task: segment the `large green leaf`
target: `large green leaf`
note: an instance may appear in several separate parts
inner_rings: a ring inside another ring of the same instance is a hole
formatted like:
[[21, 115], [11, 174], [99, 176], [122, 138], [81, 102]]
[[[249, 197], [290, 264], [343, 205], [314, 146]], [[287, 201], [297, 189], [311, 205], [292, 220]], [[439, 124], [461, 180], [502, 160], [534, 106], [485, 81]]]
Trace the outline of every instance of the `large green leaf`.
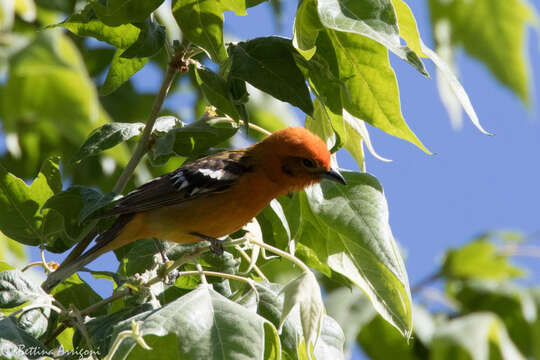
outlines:
[[195, 76], [200, 87], [210, 104], [216, 107], [220, 111], [228, 115], [235, 120], [239, 120], [240, 116], [236, 107], [227, 83], [221, 76], [207, 68], [202, 66], [199, 68], [195, 68]]
[[304, 0], [299, 3], [294, 23], [293, 32], [293, 45], [307, 60], [311, 59], [316, 50], [316, 40], [319, 32], [323, 26], [318, 16], [317, 9], [317, 2], [314, 0]]
[[229, 74], [230, 78], [237, 78], [245, 81], [280, 100], [285, 101], [299, 108], [310, 116], [313, 112], [313, 106], [304, 76], [296, 64], [294, 57], [296, 51], [288, 39], [272, 36], [253, 39], [230, 46], [229, 50], [232, 62]]
[[431, 359], [436, 360], [451, 359], [470, 359], [475, 360], [498, 359], [504, 359], [523, 360], [525, 359], [509, 338], [503, 323], [494, 315], [488, 313], [476, 313], [466, 316], [460, 317], [450, 321], [443, 326], [438, 327], [433, 336], [431, 351]]
[[132, 24], [128, 24], [116, 26], [108, 26], [98, 19], [91, 4], [88, 4], [83, 10], [70, 16], [66, 20], [54, 26], [62, 26], [75, 34], [81, 36], [89, 36], [108, 43], [118, 48], [127, 48], [133, 44], [137, 39], [141, 30]]
[[116, 122], [114, 123], [106, 124], [99, 128], [93, 131], [83, 144], [74, 157], [72, 161], [78, 161], [90, 156], [96, 155], [105, 150], [111, 148], [140, 134], [144, 127], [144, 123], [120, 123]]
[[391, 0], [366, 0], [362, 1], [348, 0], [318, 0], [317, 6], [320, 19], [325, 27], [342, 32], [346, 32], [364, 36], [378, 42], [415, 67], [418, 71], [427, 76], [428, 75], [422, 62], [418, 55], [408, 47], [400, 44], [399, 30], [396, 15]]
[[[82, 310], [96, 303], [102, 299], [87, 283], [80, 278], [78, 274], [73, 274], [68, 278], [54, 288], [51, 293], [57, 301], [58, 301], [67, 308], [72, 304], [78, 309]], [[96, 308], [91, 314], [93, 316], [106, 314], [107, 307]]]
[[146, 57], [150, 57], [154, 55], [164, 47], [166, 35], [165, 34], [165, 27], [153, 20], [149, 18], [142, 23], [136, 24], [141, 30], [136, 41], [132, 44], [120, 55], [125, 58], [130, 58], [137, 57], [141, 58]]
[[126, 58], [122, 56], [124, 49], [117, 49], [113, 58], [105, 81], [99, 90], [100, 96], [105, 96], [110, 94], [120, 87], [123, 84], [132, 76], [145, 66], [149, 60], [147, 57], [141, 58], [133, 57], [135, 58]]
[[105, 5], [99, 1], [94, 1], [90, 4], [94, 9], [98, 17], [106, 24], [110, 26], [115, 26], [137, 22], [144, 22], [147, 17], [162, 4], [164, 0], [148, 0], [144, 1], [132, 0], [108, 0]]
[[290, 208], [297, 218], [300, 213], [300, 223], [296, 224], [289, 222], [295, 240], [309, 248], [320, 263], [345, 277], [364, 291], [382, 317], [396, 327], [404, 336], [409, 337], [411, 333], [412, 319], [410, 291], [406, 271], [388, 222], [388, 210], [382, 187], [374, 177], [365, 173], [343, 172], [348, 184], [344, 186], [328, 182], [307, 189], [305, 194], [301, 192], [297, 199], [299, 209]]
[[[345, 87], [330, 86], [331, 79], [323, 77], [312, 77], [315, 86], [325, 100], [325, 104], [337, 114], [341, 115], [339, 101], [341, 101], [345, 110], [352, 115], [390, 134], [411, 142], [427, 152], [428, 151], [409, 128], [406, 123], [401, 112], [398, 86], [394, 71], [390, 65], [386, 49], [376, 42], [367, 38], [353, 34], [329, 30], [319, 33], [317, 46], [325, 51], [320, 51], [321, 56], [328, 65], [330, 72], [343, 83]], [[337, 94], [341, 94], [341, 99], [335, 99]]]
[[446, 255], [442, 267], [442, 274], [450, 278], [490, 279], [495, 280], [505, 280], [524, 275], [523, 270], [519, 269], [508, 262], [508, 256], [498, 253], [495, 245], [483, 237], [466, 245], [460, 249], [449, 250]]
[[10, 317], [6, 318], [0, 319], [0, 353], [4, 359], [26, 360], [29, 358], [37, 358], [37, 356], [33, 356], [27, 357], [21, 348], [34, 349], [36, 353], [43, 351], [43, 353], [47, 353], [47, 351], [39, 341], [18, 326], [13, 318]]
[[0, 230], [9, 237], [24, 244], [31, 245], [47, 244], [51, 235], [58, 231], [58, 226], [59, 215], [45, 211], [40, 211], [43, 204], [52, 196], [61, 190], [61, 178], [57, 161], [47, 160], [39, 173], [30, 186], [27, 186], [23, 180], [9, 173], [4, 167], [0, 164], [0, 206], [4, 209], [0, 214]]
[[[265, 352], [265, 328], [270, 329], [270, 334], [276, 334], [274, 326], [255, 313], [248, 312], [246, 308], [227, 299], [213, 290], [207, 285], [202, 285], [188, 294], [161, 308], [143, 313], [115, 324], [113, 328], [113, 339], [121, 331], [130, 329], [132, 320], [141, 322], [141, 331], [145, 339], [154, 340], [156, 336], [163, 337], [168, 335], [167, 348], [178, 354], [177, 358], [186, 359], [235, 359], [239, 358], [254, 359], [262, 359]], [[128, 355], [134, 359], [159, 359], [159, 354], [142, 350], [133, 339], [126, 339], [121, 343], [115, 356], [120, 357]], [[277, 336], [272, 336], [275, 342]], [[274, 344], [278, 349], [280, 344]]]
[[518, 0], [499, 1], [479, 0], [459, 0], [448, 2], [430, 0], [429, 4], [433, 26], [445, 21], [450, 27], [452, 44], [462, 46], [471, 55], [483, 62], [495, 76], [499, 80], [513, 91], [525, 102], [529, 102], [530, 77], [526, 59], [525, 45], [527, 22], [531, 22], [534, 17], [533, 10], [524, 1]]
[[223, 36], [223, 11], [233, 11], [238, 15], [246, 15], [246, 5], [244, 0], [173, 0], [172, 7], [173, 14], [179, 25], [185, 38], [190, 41], [199, 46], [207, 52], [213, 61], [219, 64], [223, 63], [227, 58], [227, 52], [224, 45]]
[[54, 128], [55, 134], [60, 134], [73, 145], [78, 146], [91, 129], [104, 120], [99, 117], [99, 103], [94, 85], [87, 73], [82, 59], [76, 47], [66, 35], [59, 29], [48, 29], [38, 33], [30, 45], [13, 57], [5, 89], [1, 94], [0, 102], [4, 130], [8, 132], [17, 132], [23, 125], [46, 128], [50, 126]]

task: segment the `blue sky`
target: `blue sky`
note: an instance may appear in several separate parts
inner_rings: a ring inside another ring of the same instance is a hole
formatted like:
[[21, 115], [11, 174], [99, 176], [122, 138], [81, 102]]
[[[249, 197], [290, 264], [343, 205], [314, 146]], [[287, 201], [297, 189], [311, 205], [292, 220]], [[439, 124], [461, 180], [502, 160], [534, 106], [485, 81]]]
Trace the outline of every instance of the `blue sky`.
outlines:
[[[532, 234], [540, 230], [540, 168], [538, 158], [540, 154], [540, 116], [522, 105], [516, 96], [497, 82], [482, 64], [460, 52], [458, 59], [462, 83], [467, 91], [484, 127], [497, 135], [491, 137], [481, 134], [466, 118], [463, 129], [457, 132], [452, 129], [446, 112], [439, 98], [435, 80], [426, 79], [409, 65], [391, 55], [391, 61], [397, 75], [401, 92], [402, 110], [409, 125], [426, 146], [437, 155], [429, 156], [414, 146], [370, 127], [370, 131], [375, 148], [382, 156], [392, 159], [392, 163], [384, 163], [367, 154], [367, 170], [378, 178], [384, 187], [390, 210], [390, 222], [395, 236], [407, 253], [406, 265], [412, 285], [435, 271], [446, 248], [462, 245], [476, 235], [486, 230], [503, 229], [519, 230], [526, 234]], [[248, 16], [242, 18], [226, 13], [226, 30], [240, 39], [276, 34], [268, 4], [264, 4], [248, 10]], [[415, 15], [424, 41], [432, 45], [428, 11], [425, 0], [408, 0]], [[540, 39], [530, 29], [528, 45], [533, 71], [533, 87], [540, 90]], [[538, 285], [540, 278], [540, 262], [538, 258], [515, 258], [514, 262], [528, 266], [531, 275], [523, 282]], [[281, 35], [291, 37], [296, 1], [285, 1], [285, 13]], [[145, 88], [158, 88], [160, 81], [150, 67], [136, 75], [138, 84]], [[92, 268], [110, 268], [114, 258], [110, 253], [93, 263]], [[356, 163], [346, 154], [340, 154], [340, 167], [357, 170]], [[168, 102], [169, 106], [181, 106], [185, 101], [176, 96]], [[435, 75], [435, 68], [427, 61], [429, 73]], [[531, 244], [540, 245], [540, 234]], [[532, 99], [538, 103], [538, 93]], [[296, 112], [299, 119], [304, 119], [300, 113]], [[32, 258], [39, 255], [32, 252]], [[534, 5], [539, 8], [537, 0]]]

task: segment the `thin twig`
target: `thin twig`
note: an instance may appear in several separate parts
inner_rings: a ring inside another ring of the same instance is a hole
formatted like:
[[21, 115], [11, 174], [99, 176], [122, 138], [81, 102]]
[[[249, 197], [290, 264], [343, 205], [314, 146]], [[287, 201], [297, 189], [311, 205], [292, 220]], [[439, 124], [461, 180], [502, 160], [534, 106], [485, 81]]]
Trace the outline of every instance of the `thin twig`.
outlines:
[[432, 274], [426, 278], [422, 280], [411, 288], [411, 294], [413, 294], [417, 293], [429, 284], [439, 279], [443, 276], [441, 272], [439, 271]]
[[[250, 122], [249, 124], [248, 122], [248, 127], [266, 136], [268, 136], [272, 134], [271, 132], [257, 125]], [[234, 119], [227, 117], [217, 117], [219, 118], [215, 118], [211, 119], [214, 120], [218, 123], [220, 122], [231, 123], [235, 124], [238, 123], [241, 125], [245, 125], [244, 121], [240, 120], [237, 123]]]
[[250, 239], [248, 241], [253, 244], [265, 249], [286, 259], [294, 263], [300, 267], [303, 271], [310, 271], [309, 267], [296, 257], [280, 249], [274, 247], [265, 243], [256, 240]]
[[[246, 261], [250, 262], [252, 260], [251, 259], [247, 253], [239, 246], [235, 246], [236, 249]], [[260, 269], [257, 265], [253, 265], [253, 269], [262, 280], [268, 281], [268, 279]]]
[[[107, 304], [117, 299], [127, 295], [131, 294], [132, 290], [129, 288], [125, 288], [115, 293], [109, 297], [101, 300], [98, 302], [89, 306], [81, 311], [80, 312], [80, 316], [85, 316], [91, 313], [96, 310], [102, 306]], [[45, 342], [45, 345], [49, 344], [49, 343], [64, 331], [68, 326], [69, 320], [66, 320], [57, 328]]]

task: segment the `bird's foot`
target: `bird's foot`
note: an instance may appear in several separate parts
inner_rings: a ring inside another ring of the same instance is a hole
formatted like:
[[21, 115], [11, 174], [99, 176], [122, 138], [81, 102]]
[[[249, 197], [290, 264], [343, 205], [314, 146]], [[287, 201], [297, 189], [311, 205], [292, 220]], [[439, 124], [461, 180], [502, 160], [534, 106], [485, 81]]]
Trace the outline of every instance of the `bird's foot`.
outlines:
[[190, 233], [190, 234], [198, 237], [204, 240], [209, 241], [211, 245], [210, 248], [211, 252], [216, 255], [219, 256], [223, 255], [224, 251], [223, 244], [222, 246], [222, 241], [216, 238], [204, 235], [199, 233], [194, 232]]

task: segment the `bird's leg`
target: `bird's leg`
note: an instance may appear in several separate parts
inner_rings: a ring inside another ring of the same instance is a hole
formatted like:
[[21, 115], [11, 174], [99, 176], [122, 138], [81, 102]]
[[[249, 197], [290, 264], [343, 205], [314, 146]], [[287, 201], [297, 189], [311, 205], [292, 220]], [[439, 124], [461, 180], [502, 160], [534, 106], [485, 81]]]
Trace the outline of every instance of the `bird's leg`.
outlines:
[[156, 247], [159, 252], [160, 252], [163, 263], [165, 263], [169, 260], [166, 254], [166, 251], [161, 240], [157, 239], [158, 238], [153, 238], [155, 247]]
[[[154, 244], [160, 253], [162, 262], [166, 267], [169, 260], [168, 256], [166, 255], [166, 251], [164, 246], [163, 245], [162, 241], [156, 238], [153, 238], [154, 242]], [[174, 270], [168, 273], [164, 280], [164, 281], [167, 285], [171, 285], [175, 283], [175, 282], [178, 277], [178, 269], [174, 269]]]
[[211, 244], [210, 250], [211, 250], [213, 254], [220, 256], [224, 253], [224, 249], [222, 245], [222, 241], [218, 239], [208, 236], [196, 232], [192, 232], [189, 234], [198, 237], [202, 239], [210, 242]]

